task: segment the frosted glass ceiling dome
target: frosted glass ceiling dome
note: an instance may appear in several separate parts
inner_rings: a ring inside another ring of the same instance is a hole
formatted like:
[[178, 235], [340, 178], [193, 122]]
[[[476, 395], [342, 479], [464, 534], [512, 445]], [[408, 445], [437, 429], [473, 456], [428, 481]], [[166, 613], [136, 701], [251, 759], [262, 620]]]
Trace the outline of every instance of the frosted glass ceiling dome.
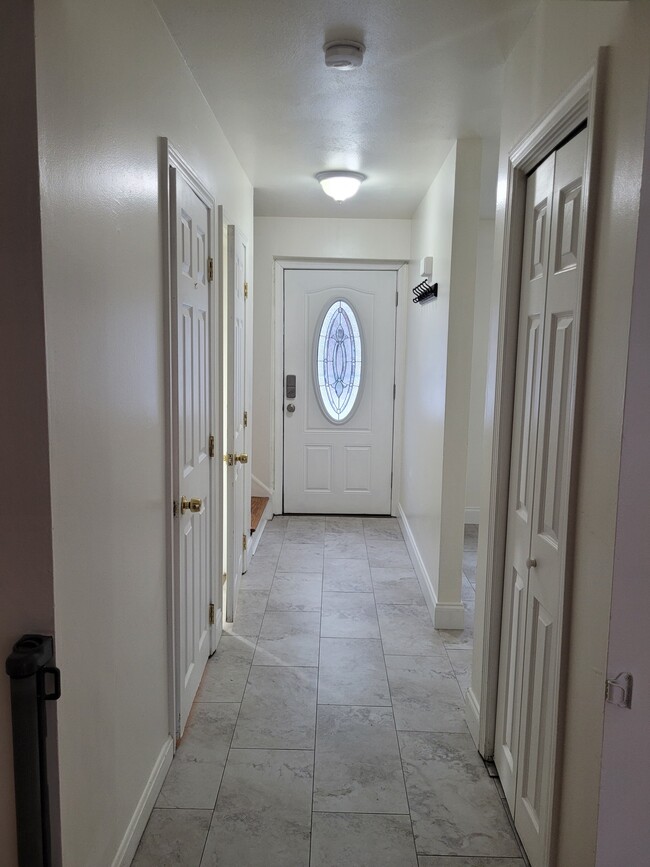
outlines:
[[350, 198], [356, 194], [361, 184], [367, 177], [363, 174], [358, 172], [346, 171], [324, 171], [318, 173], [315, 177], [320, 183], [325, 193], [338, 202], [342, 202]]

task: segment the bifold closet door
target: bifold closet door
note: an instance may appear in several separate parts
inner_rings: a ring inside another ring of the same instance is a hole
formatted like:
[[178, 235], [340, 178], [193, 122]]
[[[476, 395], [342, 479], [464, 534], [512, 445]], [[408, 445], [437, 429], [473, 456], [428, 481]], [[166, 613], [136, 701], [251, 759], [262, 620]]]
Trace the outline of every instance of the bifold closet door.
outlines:
[[[584, 130], [553, 154], [529, 180], [526, 221], [512, 456], [497, 725], [497, 764], [517, 828], [533, 867], [548, 865], [551, 851], [550, 833], [557, 758], [561, 651], [564, 604], [564, 575], [579, 331], [576, 318], [580, 303], [580, 254], [584, 214], [583, 189], [587, 134]], [[552, 165], [552, 182], [548, 187], [548, 167]], [[531, 299], [539, 289], [540, 297], [535, 303]]]
[[551, 211], [555, 162], [554, 153], [528, 178], [524, 234], [514, 411], [510, 475], [506, 559], [505, 568], [495, 751], [495, 761], [510, 808], [514, 814], [518, 754], [526, 611], [529, 570], [527, 565], [532, 532], [533, 500], [545, 305], [548, 271]]

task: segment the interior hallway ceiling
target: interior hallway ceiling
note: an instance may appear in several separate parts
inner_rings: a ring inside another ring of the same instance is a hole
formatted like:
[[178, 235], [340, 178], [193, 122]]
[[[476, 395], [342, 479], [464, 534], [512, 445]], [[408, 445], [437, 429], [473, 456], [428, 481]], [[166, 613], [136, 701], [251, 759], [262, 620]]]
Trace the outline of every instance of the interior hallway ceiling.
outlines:
[[[155, 0], [156, 5], [255, 189], [255, 214], [265, 216], [410, 218], [457, 137], [480, 137], [491, 142], [494, 153], [499, 131], [502, 65], [537, 6], [536, 0], [238, 0]], [[368, 176], [357, 196], [341, 205], [327, 198], [313, 177], [316, 172], [329, 169], [359, 170]], [[339, 37], [357, 40], [367, 45], [363, 65], [357, 70], [341, 71], [325, 68], [323, 44]]]

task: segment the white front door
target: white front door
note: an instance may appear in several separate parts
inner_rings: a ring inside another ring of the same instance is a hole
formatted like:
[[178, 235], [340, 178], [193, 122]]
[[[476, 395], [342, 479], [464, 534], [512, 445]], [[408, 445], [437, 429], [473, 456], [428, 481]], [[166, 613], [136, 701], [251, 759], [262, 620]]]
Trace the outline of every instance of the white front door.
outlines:
[[247, 276], [247, 245], [240, 232], [233, 226], [228, 226], [228, 356], [227, 363], [228, 377], [226, 418], [227, 422], [226, 442], [227, 448], [227, 515], [228, 529], [227, 552], [226, 619], [230, 623], [234, 619], [240, 579], [246, 568], [245, 551], [250, 528], [246, 526], [250, 505], [245, 502], [246, 479], [244, 467], [248, 460], [245, 450], [246, 440], [245, 409], [246, 341], [245, 291]]
[[212, 557], [211, 522], [215, 514], [211, 500], [210, 438], [211, 434], [210, 279], [208, 274], [212, 212], [179, 173], [172, 169], [172, 206], [175, 219], [172, 235], [172, 309], [176, 312], [173, 327], [173, 350], [176, 361], [173, 382], [176, 404], [177, 477], [174, 482], [177, 523], [175, 574], [179, 577], [176, 583], [177, 709], [179, 717], [177, 735], [182, 733], [210, 652], [210, 613]]
[[390, 514], [391, 504], [397, 272], [384, 270], [288, 269], [284, 271], [284, 511], [290, 513], [366, 514]]
[[581, 270], [579, 258], [584, 219], [584, 176], [587, 134], [584, 130], [553, 154], [529, 179], [524, 244], [522, 286], [504, 592], [495, 759], [519, 833], [533, 867], [546, 867], [552, 860], [551, 826], [557, 761], [565, 597], [565, 572], [569, 518], [568, 512], [579, 333], [577, 314], [580, 308]]

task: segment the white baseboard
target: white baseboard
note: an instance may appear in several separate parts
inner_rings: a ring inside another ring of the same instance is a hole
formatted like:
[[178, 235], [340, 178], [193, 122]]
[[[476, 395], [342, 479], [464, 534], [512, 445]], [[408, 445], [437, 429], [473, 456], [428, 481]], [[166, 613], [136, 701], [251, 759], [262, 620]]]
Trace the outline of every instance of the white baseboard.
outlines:
[[273, 498], [273, 491], [253, 475], [251, 475], [251, 486], [252, 496], [266, 497]]
[[479, 748], [479, 733], [480, 711], [480, 707], [473, 692], [471, 687], [466, 691], [465, 700], [465, 711], [466, 721], [472, 737], [477, 748]]
[[408, 521], [401, 504], [398, 504], [398, 516], [407, 548], [414, 565], [415, 571], [435, 628], [440, 629], [463, 629], [465, 624], [465, 610], [462, 602], [458, 604], [447, 604], [438, 602], [430, 576], [422, 558]]
[[480, 524], [480, 508], [466, 508], [465, 510], [464, 523], [467, 524]]
[[[215, 623], [211, 626], [211, 655], [215, 653], [223, 630], [223, 610], [221, 606], [217, 611], [215, 619]], [[221, 596], [222, 594], [222, 590], [220, 590]]]
[[250, 549], [248, 556], [248, 561], [249, 563], [260, 541], [266, 524], [273, 516], [273, 508], [271, 498], [267, 503], [259, 523], [255, 531], [249, 539]]
[[129, 867], [132, 861], [143, 833], [172, 761], [173, 755], [173, 741], [170, 735], [165, 742], [151, 772], [150, 776], [113, 861], [111, 867]]

